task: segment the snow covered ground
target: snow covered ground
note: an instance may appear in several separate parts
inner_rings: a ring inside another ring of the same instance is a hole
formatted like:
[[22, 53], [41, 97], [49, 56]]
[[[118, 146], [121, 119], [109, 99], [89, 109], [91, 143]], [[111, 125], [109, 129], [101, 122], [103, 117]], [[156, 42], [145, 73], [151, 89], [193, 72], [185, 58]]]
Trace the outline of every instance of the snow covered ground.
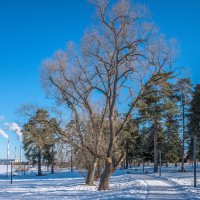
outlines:
[[68, 171], [68, 172], [57, 173], [57, 174], [40, 177], [36, 177], [29, 175], [26, 177], [22, 176], [18, 177], [14, 177], [13, 184], [12, 186], [8, 179], [0, 180], [0, 199], [36, 199], [70, 199], [68, 200], [87, 199], [133, 199], [133, 197], [139, 199], [145, 199], [146, 195], [146, 184], [141, 180], [134, 178], [135, 175], [124, 174], [112, 177], [111, 183], [110, 185], [112, 190], [104, 192], [98, 192], [97, 187], [98, 183], [96, 183], [96, 186], [89, 187], [84, 184], [84, 178], [79, 176], [77, 171], [72, 173]]
[[178, 173], [176, 168], [163, 168], [162, 173], [162, 177], [159, 177], [158, 174], [151, 174], [152, 167], [146, 168], [144, 169], [150, 173], [148, 175], [142, 174], [141, 168], [128, 169], [128, 175], [126, 170], [118, 170], [111, 178], [110, 184], [111, 190], [109, 191], [97, 191], [98, 183], [91, 187], [84, 185], [84, 177], [81, 177], [78, 171], [71, 172], [69, 171], [57, 172], [53, 175], [47, 174], [42, 177], [35, 176], [35, 172], [27, 173], [25, 176], [21, 174], [14, 177], [12, 186], [10, 183], [9, 179], [6, 178], [4, 172], [5, 168], [0, 167], [0, 199], [4, 200], [13, 199], [21, 200], [22, 199], [50, 199], [87, 200], [94, 200], [99, 199], [106, 200], [111, 199], [116, 200], [147, 199], [165, 199], [200, 199], [200, 172], [197, 173], [198, 181], [198, 186], [195, 190], [193, 187], [193, 173], [191, 172], [191, 168], [188, 167], [188, 172], [182, 173]]

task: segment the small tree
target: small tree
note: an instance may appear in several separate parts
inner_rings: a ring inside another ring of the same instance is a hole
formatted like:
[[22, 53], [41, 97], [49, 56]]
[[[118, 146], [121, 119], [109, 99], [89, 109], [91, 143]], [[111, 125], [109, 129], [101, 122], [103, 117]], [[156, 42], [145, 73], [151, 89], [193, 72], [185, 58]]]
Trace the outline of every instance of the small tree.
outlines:
[[[42, 176], [42, 168], [41, 170], [42, 162], [42, 158], [44, 154], [48, 151], [50, 146], [53, 147], [55, 143], [55, 120], [53, 119], [50, 120], [49, 117], [48, 112], [42, 109], [38, 109], [35, 115], [31, 117], [27, 123], [23, 125], [23, 141], [26, 159], [30, 161], [38, 164], [38, 176]], [[54, 154], [51, 154], [51, 158], [48, 157], [48, 159], [51, 159], [51, 164], [53, 164], [53, 162]]]

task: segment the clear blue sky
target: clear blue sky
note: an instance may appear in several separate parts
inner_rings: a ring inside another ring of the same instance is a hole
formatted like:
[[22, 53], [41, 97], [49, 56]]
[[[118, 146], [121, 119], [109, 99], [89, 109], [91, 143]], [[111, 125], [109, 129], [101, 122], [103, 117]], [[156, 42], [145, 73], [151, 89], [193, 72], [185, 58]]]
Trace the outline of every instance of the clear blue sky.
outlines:
[[[11, 151], [13, 152], [14, 145], [18, 144], [16, 135], [8, 131], [4, 124], [6, 122], [13, 122], [17, 120], [15, 113], [16, 109], [23, 103], [37, 103], [43, 105], [52, 103], [46, 99], [40, 83], [39, 71], [40, 65], [43, 59], [52, 55], [54, 51], [60, 48], [64, 48], [67, 41], [79, 41], [86, 27], [92, 24], [93, 7], [88, 4], [86, 0], [1, 0], [0, 3], [0, 116], [5, 116], [5, 119], [0, 120], [0, 129], [2, 129], [8, 134], [13, 145]], [[169, 37], [173, 37], [179, 40], [181, 51], [180, 57], [176, 65], [181, 67], [186, 65], [194, 83], [200, 83], [200, 64], [199, 60], [200, 54], [200, 0], [136, 0], [135, 2], [145, 3], [150, 9], [153, 15], [155, 21], [160, 28], [161, 32], [165, 33]], [[7, 140], [0, 136], [0, 158], [5, 154], [5, 145]]]

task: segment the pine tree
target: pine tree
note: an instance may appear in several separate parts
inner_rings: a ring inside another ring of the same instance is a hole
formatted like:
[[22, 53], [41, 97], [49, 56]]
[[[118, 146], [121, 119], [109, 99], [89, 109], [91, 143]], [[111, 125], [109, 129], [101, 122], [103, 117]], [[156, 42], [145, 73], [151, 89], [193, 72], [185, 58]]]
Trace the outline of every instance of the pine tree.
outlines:
[[41, 170], [42, 161], [43, 157], [47, 156], [47, 151], [53, 153], [48, 156], [49, 160], [51, 156], [51, 164], [52, 164], [54, 156], [52, 149], [55, 144], [55, 134], [58, 129], [58, 124], [57, 124], [55, 119], [49, 119], [49, 117], [48, 112], [42, 109], [38, 109], [35, 115], [31, 117], [27, 123], [23, 125], [23, 141], [25, 153], [26, 158], [34, 164], [38, 164], [38, 176], [42, 175], [42, 168]]
[[179, 100], [180, 107], [180, 111], [181, 115], [180, 120], [182, 132], [182, 145], [181, 160], [182, 162], [181, 167], [181, 171], [184, 171], [184, 167], [185, 151], [185, 140], [187, 135], [185, 134], [186, 132], [185, 130], [187, 126], [187, 115], [188, 109], [190, 105], [192, 89], [192, 84], [190, 79], [188, 78], [183, 78], [178, 81], [176, 85], [177, 89], [176, 90], [177, 99]]
[[153, 144], [154, 168], [154, 172], [157, 172], [158, 170], [158, 151], [160, 147], [159, 143], [161, 142], [159, 141], [163, 134], [163, 131], [161, 123], [162, 119], [162, 115], [164, 107], [162, 99], [163, 98], [163, 94], [160, 91], [162, 88], [155, 86], [151, 86], [148, 91], [149, 95], [145, 97], [141, 105], [140, 106], [140, 118], [143, 119], [143, 126], [147, 126], [145, 127], [149, 129], [149, 132], [153, 139], [152, 144]]
[[[56, 119], [55, 118], [51, 118], [49, 121], [49, 130], [48, 134], [49, 140], [48, 138], [48, 143], [45, 148], [46, 152], [48, 152], [46, 158], [48, 162], [51, 166], [51, 174], [55, 173], [54, 172], [54, 168], [56, 152], [56, 145], [58, 142], [60, 138], [60, 134], [62, 130], [61, 129]], [[57, 136], [55, 135], [59, 135], [59, 139]]]
[[168, 94], [163, 100], [165, 106], [163, 107], [165, 108], [163, 114], [163, 125], [165, 138], [163, 140], [163, 151], [162, 149], [163, 155], [163, 160], [166, 164], [167, 167], [169, 163], [175, 163], [175, 164], [180, 160], [181, 152], [181, 143], [179, 135], [179, 120], [178, 118], [179, 108], [177, 103], [178, 99], [176, 91], [176, 85], [172, 84], [173, 83], [168, 83]]
[[165, 143], [163, 153], [164, 151], [166, 166], [168, 166], [168, 163], [177, 163], [179, 160], [181, 156], [181, 142], [179, 136], [179, 124], [177, 116], [178, 110], [177, 110], [175, 102], [169, 102], [169, 106], [167, 111], [165, 113], [165, 120], [164, 124], [165, 128], [165, 132], [164, 130], [166, 140]]
[[126, 160], [125, 164], [126, 164], [125, 168], [128, 169], [129, 165], [131, 164], [133, 160], [137, 160], [141, 158], [141, 146], [140, 148], [141, 142], [140, 144], [139, 129], [137, 119], [134, 120], [132, 117], [131, 119], [127, 124], [124, 130], [125, 140], [125, 144]]
[[[153, 154], [154, 168], [154, 172], [158, 172], [158, 150], [161, 150], [162, 154], [162, 161], [167, 163], [170, 162], [176, 162], [180, 157], [180, 143], [178, 130], [179, 126], [178, 127], [177, 111], [178, 113], [177, 107], [176, 100], [177, 102], [174, 85], [166, 81], [163, 85], [158, 85], [150, 87], [148, 92], [149, 94], [139, 106], [139, 114], [142, 121], [143, 119], [143, 124], [145, 132], [148, 132], [148, 137], [150, 142], [148, 146], [149, 158], [151, 160]], [[169, 145], [171, 145], [171, 149], [168, 148]]]
[[146, 162], [153, 162], [154, 160], [154, 156], [153, 151], [154, 147], [153, 142], [153, 133], [154, 133], [152, 129], [149, 127], [143, 127], [140, 132], [140, 135], [138, 140], [141, 142], [137, 143], [138, 144], [142, 143], [141, 144], [142, 152], [142, 157], [145, 163]]
[[[188, 132], [191, 138], [194, 134], [197, 138], [198, 140], [200, 137], [200, 84], [197, 84], [195, 88], [193, 93], [193, 97], [191, 102], [189, 111], [188, 116]], [[188, 157], [188, 158], [192, 158], [193, 140], [191, 140], [189, 144]], [[199, 159], [200, 157], [199, 152], [200, 152], [198, 147], [197, 152], [197, 158]]]

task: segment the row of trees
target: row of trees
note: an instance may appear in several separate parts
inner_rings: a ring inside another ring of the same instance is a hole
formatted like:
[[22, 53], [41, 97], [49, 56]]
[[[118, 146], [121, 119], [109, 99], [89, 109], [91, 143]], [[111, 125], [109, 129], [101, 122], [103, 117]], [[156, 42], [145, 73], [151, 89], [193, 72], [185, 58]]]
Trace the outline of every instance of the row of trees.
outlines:
[[[156, 95], [149, 95], [143, 99], [137, 108], [137, 114], [131, 118], [123, 130], [123, 134], [119, 140], [119, 144], [115, 146], [113, 158], [113, 167], [119, 166], [120, 162], [116, 164], [117, 160], [124, 161], [126, 169], [134, 163], [141, 164], [141, 162], [154, 162], [154, 171], [157, 172], [158, 168], [158, 155], [155, 159], [155, 154], [160, 149], [162, 153], [162, 162], [168, 166], [168, 163], [178, 163], [183, 159], [184, 161], [181, 168], [184, 170], [184, 164], [185, 160], [192, 160], [192, 145], [191, 136], [195, 135], [199, 136], [199, 124], [200, 116], [197, 108], [200, 103], [200, 88], [198, 84], [193, 92], [192, 85], [189, 79], [179, 79], [179, 81], [175, 84], [168, 83], [168, 93], [157, 90]], [[80, 139], [76, 129], [76, 122], [72, 120], [61, 128], [61, 124], [58, 123], [55, 118], [50, 118], [48, 112], [44, 109], [37, 109], [34, 113], [24, 125], [23, 130], [23, 141], [26, 158], [34, 164], [38, 163], [38, 175], [42, 175], [41, 167], [42, 163], [51, 166], [51, 173], [54, 173], [54, 164], [61, 165], [65, 157], [69, 164], [74, 164], [78, 170], [84, 169], [88, 171], [86, 182], [89, 185], [93, 185], [93, 181], [98, 179], [102, 173], [104, 166], [103, 159], [98, 159], [94, 166], [93, 159], [93, 155], [88, 148], [95, 148], [95, 138], [98, 137], [91, 129], [92, 123], [86, 119], [82, 120], [81, 128], [83, 133], [84, 145], [88, 146], [86, 150], [80, 143]], [[108, 139], [107, 124], [104, 124], [103, 135], [101, 142], [101, 155], [105, 152]], [[124, 117], [116, 114], [115, 118], [116, 122], [120, 124]], [[98, 123], [100, 116], [96, 115], [94, 119]], [[187, 100], [182, 104], [183, 94], [185, 100], [187, 96]], [[186, 141], [188, 151], [186, 155], [185, 141]], [[59, 148], [65, 151], [64, 156]], [[185, 132], [183, 135], [183, 123]], [[151, 87], [149, 90], [156, 89]], [[31, 109], [28, 109], [29, 114]], [[183, 88], [184, 84], [185, 92]]]
[[[137, 139], [132, 141], [131, 147], [129, 149], [130, 158], [128, 160], [134, 159], [134, 161], [137, 156], [140, 162], [142, 158], [148, 162], [154, 162], [154, 172], [158, 172], [158, 158], [157, 153], [160, 149], [162, 153], [162, 160], [168, 167], [168, 163], [173, 163], [182, 162], [181, 166], [181, 170], [184, 171], [185, 152], [186, 152], [185, 144], [185, 140], [190, 139], [190, 135], [194, 132], [190, 129], [189, 120], [189, 116], [193, 114], [190, 108], [190, 102], [192, 98], [192, 85], [190, 79], [184, 78], [173, 84], [168, 82], [167, 90], [157, 90], [156, 94], [150, 95], [144, 98], [144, 100], [138, 109], [138, 124]], [[150, 88], [150, 90], [155, 90], [155, 88]]]
[[[52, 155], [54, 149], [51, 142], [58, 140], [73, 147], [76, 157], [78, 167], [88, 170], [86, 183], [92, 186], [95, 179], [100, 178], [99, 190], [109, 190], [109, 180], [111, 175], [120, 165], [123, 160], [127, 157], [127, 165], [132, 158], [143, 157], [147, 160], [151, 160], [153, 155], [155, 167], [154, 171], [157, 172], [157, 149], [163, 149], [166, 162], [177, 161], [180, 148], [182, 145], [182, 157], [184, 161], [185, 112], [187, 107], [187, 96], [190, 89], [190, 81], [184, 78], [176, 84], [173, 66], [176, 56], [176, 43], [172, 40], [166, 40], [151, 20], [145, 7], [132, 4], [128, 1], [119, 1], [112, 6], [108, 0], [95, 0], [91, 2], [95, 5], [97, 12], [97, 23], [91, 28], [86, 31], [79, 45], [69, 44], [67, 49], [56, 52], [54, 56], [44, 61], [41, 72], [43, 86], [48, 96], [53, 98], [58, 105], [64, 105], [71, 117], [67, 125], [59, 124], [53, 119], [46, 118], [44, 123], [48, 125], [47, 128], [37, 120], [41, 113], [36, 113], [24, 127], [24, 143], [30, 147], [32, 139], [31, 135], [40, 134], [39, 138], [33, 144], [37, 146], [38, 156], [38, 164], [41, 153], [45, 159], [46, 151]], [[182, 110], [182, 124], [183, 140], [181, 141], [179, 135], [179, 117], [180, 106]], [[25, 144], [25, 151], [28, 153], [28, 149]]]

